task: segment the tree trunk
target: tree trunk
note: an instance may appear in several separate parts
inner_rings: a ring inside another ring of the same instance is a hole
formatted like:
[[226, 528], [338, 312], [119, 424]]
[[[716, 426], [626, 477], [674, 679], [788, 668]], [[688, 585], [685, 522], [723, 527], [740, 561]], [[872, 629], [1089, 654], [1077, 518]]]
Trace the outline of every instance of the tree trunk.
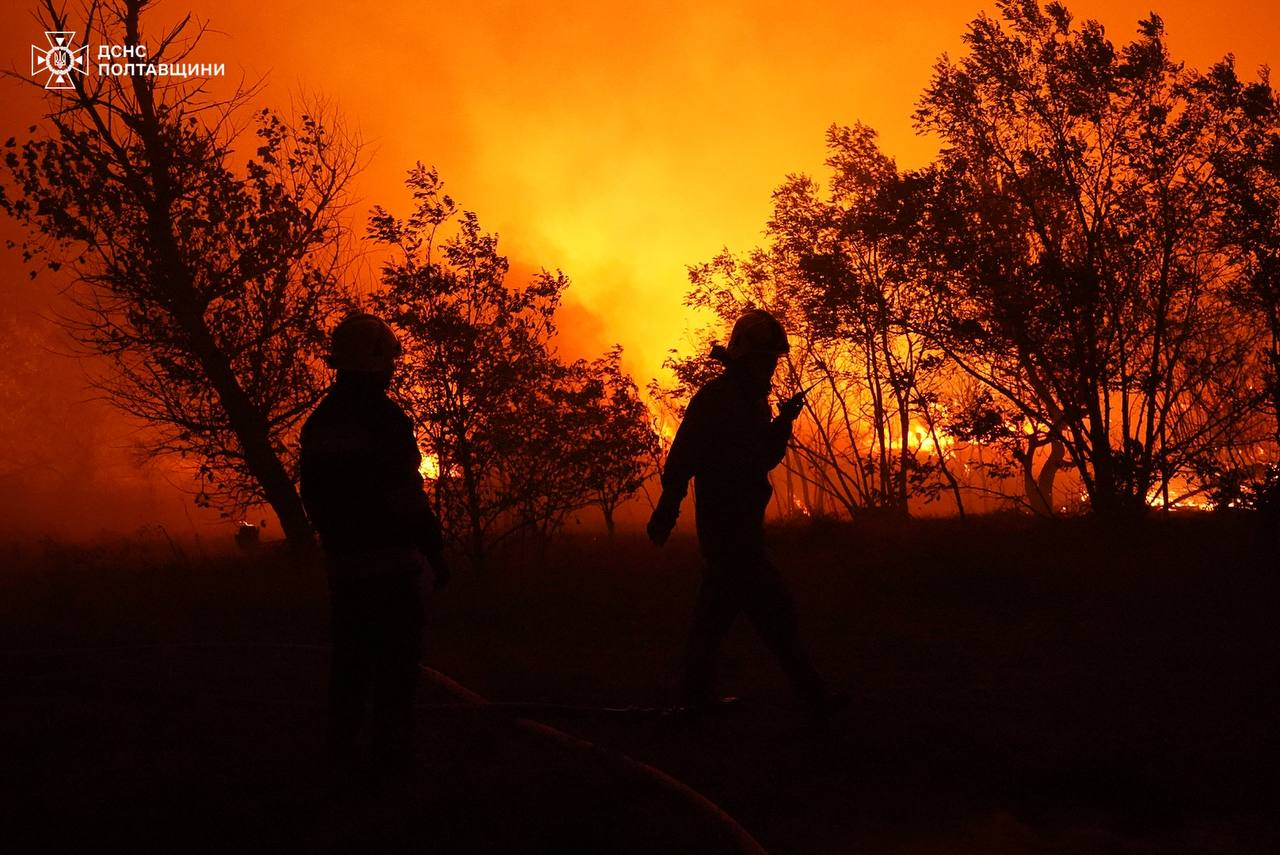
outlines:
[[[1092, 513], [1096, 515], [1106, 517], [1119, 515], [1121, 508], [1117, 479], [1118, 474], [1115, 455], [1110, 445], [1109, 433], [1103, 422], [1103, 416], [1096, 400], [1091, 400], [1089, 408], [1089, 439], [1092, 468], [1092, 483], [1089, 495]], [[1080, 466], [1087, 465], [1082, 460]]]
[[249, 397], [235, 376], [224, 353], [218, 348], [202, 318], [190, 318], [187, 323], [193, 347], [227, 415], [230, 426], [240, 443], [246, 465], [261, 486], [266, 500], [278, 517], [289, 545], [294, 548], [306, 548], [314, 543], [312, 529], [293, 481], [272, 445], [269, 426], [262, 412]]
[[901, 395], [895, 392], [899, 410], [900, 450], [899, 471], [897, 475], [896, 496], [899, 512], [904, 516], [909, 516], [908, 468], [914, 457], [909, 446], [910, 436], [910, 413]]
[[484, 563], [484, 541], [483, 520], [480, 506], [479, 489], [470, 466], [464, 464], [464, 481], [466, 492], [469, 526], [470, 554], [473, 564], [473, 568], [477, 570], [481, 569]]
[[[266, 499], [276, 513], [290, 547], [307, 548], [314, 544], [313, 532], [297, 490], [271, 443], [270, 428], [265, 415], [240, 385], [227, 356], [214, 339], [204, 319], [204, 305], [179, 252], [171, 214], [173, 198], [169, 156], [154, 107], [151, 90], [135, 76], [131, 81], [143, 116], [137, 130], [144, 143], [152, 186], [150, 199], [144, 186], [136, 189], [148, 215], [148, 229], [155, 243], [163, 285], [169, 293], [171, 314], [190, 339], [191, 346], [226, 413], [230, 427], [240, 444], [246, 466], [258, 481]], [[127, 29], [129, 37], [136, 42], [141, 3], [130, 3], [127, 12]]]
[[1055, 437], [1051, 437], [1048, 442], [1050, 449], [1045, 462], [1037, 475], [1034, 469], [1034, 455], [1038, 444], [1032, 439], [1023, 462], [1024, 493], [1034, 513], [1044, 516], [1053, 516], [1053, 486], [1065, 452], [1062, 442]]
[[1050, 448], [1049, 455], [1037, 478], [1037, 491], [1047, 505], [1050, 516], [1054, 513], [1053, 502], [1053, 491], [1057, 473], [1060, 469], [1065, 455], [1065, 447], [1059, 438], [1055, 436], [1050, 441]]
[[169, 205], [162, 197], [150, 215], [150, 231], [155, 239], [166, 285], [171, 295], [171, 315], [188, 337], [191, 349], [226, 413], [228, 425], [240, 444], [245, 464], [262, 489], [264, 497], [277, 515], [289, 545], [294, 548], [308, 548], [314, 544], [313, 532], [295, 485], [272, 445], [270, 427], [265, 414], [246, 392], [235, 375], [228, 356], [216, 342], [204, 319], [203, 307], [189, 273], [181, 262], [168, 213]]

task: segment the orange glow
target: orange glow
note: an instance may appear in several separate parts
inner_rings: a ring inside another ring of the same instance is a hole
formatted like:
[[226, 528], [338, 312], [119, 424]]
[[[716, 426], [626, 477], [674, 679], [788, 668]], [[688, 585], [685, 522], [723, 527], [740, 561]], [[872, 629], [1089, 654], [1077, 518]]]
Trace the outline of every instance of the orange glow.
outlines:
[[[389, 0], [362, 12], [339, 0], [175, 0], [152, 11], [152, 32], [189, 9], [212, 26], [197, 58], [228, 63], [228, 74], [269, 75], [263, 101], [284, 105], [299, 89], [331, 97], [369, 145], [369, 164], [357, 188], [359, 217], [375, 201], [403, 210], [402, 175], [416, 159], [439, 167], [452, 193], [501, 238], [516, 271], [560, 266], [572, 279], [562, 331], [570, 355], [589, 354], [616, 340], [626, 346], [628, 367], [643, 381], [658, 374], [667, 347], [683, 345], [690, 314], [682, 304], [686, 265], [706, 260], [724, 246], [740, 251], [760, 242], [773, 188], [791, 171], [823, 175], [823, 133], [830, 123], [862, 121], [881, 131], [881, 146], [905, 168], [924, 164], [937, 151], [935, 141], [914, 135], [909, 115], [941, 52], [960, 53], [966, 23], [991, 4], [934, 0], [855, 7], [835, 2], [709, 2], [696, 4], [571, 2], [434, 4]], [[1200, 67], [1233, 50], [1245, 72], [1275, 60], [1280, 24], [1271, 4], [1255, 0], [1217, 5], [1181, 0], [1090, 0], [1068, 4], [1078, 18], [1099, 17], [1113, 40], [1126, 40], [1153, 6], [1165, 18], [1174, 55]], [[26, 60], [31, 35], [17, 16], [0, 43], [10, 65]], [[41, 97], [6, 86], [25, 109], [7, 113], [14, 132], [38, 117]], [[361, 286], [372, 287], [377, 265], [367, 265]]]
[[[1179, 478], [1170, 484], [1169, 509], [1201, 510], [1205, 511], [1214, 509], [1214, 504], [1201, 492], [1190, 492], [1187, 484]], [[1163, 492], [1158, 484], [1150, 489], [1145, 499], [1147, 506], [1154, 508], [1163, 508], [1165, 505]], [[1235, 507], [1236, 503], [1232, 501], [1227, 504], [1228, 507]]]
[[[451, 194], [500, 237], [518, 278], [539, 267], [562, 268], [572, 280], [561, 315], [562, 348], [569, 357], [593, 355], [615, 341], [626, 347], [625, 364], [644, 388], [672, 346], [689, 350], [688, 330], [699, 322], [683, 304], [687, 265], [711, 259], [723, 246], [741, 252], [761, 242], [772, 191], [790, 171], [825, 177], [823, 135], [829, 124], [861, 121], [879, 130], [881, 147], [905, 169], [926, 164], [937, 151], [936, 141], [916, 136], [909, 117], [940, 53], [962, 53], [965, 26], [980, 10], [995, 13], [994, 2], [939, 0], [868, 5], [800, 0], [794, 2], [608, 3], [568, 0], [439, 4], [389, 0], [367, 7], [334, 0], [168, 0], [149, 13], [151, 38], [188, 10], [212, 26], [192, 60], [227, 63], [228, 80], [268, 78], [260, 102], [286, 107], [299, 90], [331, 98], [366, 142], [367, 167], [354, 188], [357, 236], [372, 203], [404, 212], [403, 172], [418, 160], [438, 166]], [[1076, 19], [1099, 17], [1116, 43], [1132, 38], [1136, 22], [1153, 8], [1165, 18], [1172, 55], [1199, 69], [1233, 51], [1243, 74], [1278, 60], [1280, 18], [1265, 0], [1208, 4], [1191, 0], [1068, 0]], [[61, 297], [49, 278], [30, 284], [17, 252], [0, 252], [0, 288], [6, 306], [35, 318], [53, 315]], [[0, 138], [23, 137], [51, 104], [44, 91], [6, 81], [0, 90], [6, 125]], [[41, 30], [30, 16], [35, 3], [17, 1], [0, 36], [0, 61], [21, 74]], [[377, 260], [355, 265], [360, 289], [376, 287]], [[3, 220], [0, 239], [20, 238], [11, 221]], [[78, 419], [68, 417], [65, 442], [72, 442]], [[911, 437], [927, 449], [933, 439]]]
[[[863, 121], [881, 131], [883, 148], [906, 166], [921, 165], [937, 150], [934, 141], [915, 136], [908, 117], [939, 53], [960, 51], [964, 26], [986, 3], [952, 1], [856, 7], [830, 2], [713, 2], [694, 4], [581, 2], [433, 4], [388, 0], [364, 15], [345, 2], [199, 1], [163, 4], [153, 13], [158, 24], [189, 7], [223, 34], [210, 33], [198, 53], [254, 77], [270, 73], [264, 100], [284, 103], [298, 87], [331, 96], [369, 143], [372, 157], [357, 191], [369, 203], [402, 204], [398, 184], [405, 169], [418, 159], [438, 166], [456, 197], [498, 233], [517, 264], [563, 268], [575, 281], [569, 300], [604, 321], [564, 332], [572, 347], [586, 351], [619, 339], [641, 377], [656, 375], [665, 348], [679, 343], [688, 315], [681, 303], [686, 265], [709, 258], [723, 246], [742, 250], [759, 241], [772, 190], [789, 171], [823, 172], [822, 133], [831, 122]], [[1232, 50], [1246, 70], [1274, 60], [1280, 25], [1266, 2], [1241, 2], [1222, 7], [1179, 0], [1153, 4], [1165, 17], [1175, 55], [1201, 66]], [[1151, 2], [1070, 2], [1076, 16], [1100, 16], [1114, 40], [1126, 39]], [[17, 25], [3, 39], [11, 63], [27, 57], [29, 36]]]
[[[935, 439], [928, 426], [913, 421], [910, 426], [907, 437], [907, 447], [909, 451], [920, 452], [927, 457], [950, 457], [955, 441], [953, 437], [939, 430]], [[889, 440], [887, 444], [892, 449], [901, 451], [903, 443], [901, 438], [896, 437]]]
[[434, 454], [423, 454], [419, 468], [419, 473], [424, 479], [434, 481], [440, 477], [440, 466], [439, 457]]

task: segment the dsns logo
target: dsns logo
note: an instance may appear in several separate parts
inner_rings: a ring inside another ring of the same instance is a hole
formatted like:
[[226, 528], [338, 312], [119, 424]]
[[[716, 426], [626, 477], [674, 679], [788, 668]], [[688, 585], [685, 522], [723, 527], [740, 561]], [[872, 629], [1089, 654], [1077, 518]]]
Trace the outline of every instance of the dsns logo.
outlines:
[[32, 76], [37, 77], [42, 74], [48, 75], [44, 88], [52, 90], [66, 90], [73, 89], [72, 72], [85, 75], [87, 67], [87, 47], [71, 48], [75, 32], [57, 32], [45, 31], [49, 46], [47, 50], [32, 44]]

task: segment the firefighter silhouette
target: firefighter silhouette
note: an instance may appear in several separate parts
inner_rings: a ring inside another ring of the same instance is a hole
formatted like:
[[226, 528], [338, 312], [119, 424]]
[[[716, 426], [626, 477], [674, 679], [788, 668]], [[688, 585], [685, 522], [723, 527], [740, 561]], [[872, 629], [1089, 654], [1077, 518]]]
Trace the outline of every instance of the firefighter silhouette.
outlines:
[[749, 310], [736, 321], [727, 347], [715, 346], [711, 355], [724, 365], [724, 371], [693, 395], [673, 441], [662, 475], [662, 494], [648, 525], [648, 535], [658, 546], [666, 542], [675, 524], [691, 478], [695, 482], [696, 530], [705, 564], [686, 652], [682, 690], [685, 702], [696, 710], [715, 701], [715, 659], [720, 644], [739, 613], [745, 613], [782, 666], [792, 686], [813, 716], [825, 721], [831, 698], [800, 641], [793, 599], [766, 550], [763, 525], [766, 508], [773, 492], [767, 474], [783, 459], [795, 420], [803, 406], [803, 392], [783, 402], [775, 418], [767, 401], [779, 357], [790, 349], [786, 334], [778, 320], [765, 310]]
[[423, 616], [419, 583], [424, 559], [431, 565], [437, 590], [448, 581], [441, 526], [423, 490], [419, 453], [411, 421], [387, 393], [401, 348], [391, 328], [377, 317], [359, 312], [347, 317], [333, 330], [328, 363], [336, 372], [336, 380], [301, 430], [301, 497], [324, 550], [331, 598], [332, 656], [330, 680], [331, 746], [340, 776], [347, 776], [359, 765], [358, 736], [368, 713], [372, 767], [376, 774], [404, 769], [410, 761], [414, 699]]

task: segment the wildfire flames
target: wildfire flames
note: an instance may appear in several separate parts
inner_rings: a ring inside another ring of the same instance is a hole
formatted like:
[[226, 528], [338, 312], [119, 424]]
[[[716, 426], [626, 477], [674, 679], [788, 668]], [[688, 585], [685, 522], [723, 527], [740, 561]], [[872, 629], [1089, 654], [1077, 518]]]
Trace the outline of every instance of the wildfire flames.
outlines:
[[[909, 430], [907, 439], [908, 449], [921, 451], [928, 456], [940, 458], [950, 457], [955, 443], [954, 437], [939, 431], [936, 438], [927, 426], [913, 422]], [[894, 438], [888, 442], [889, 447], [895, 450], [902, 450], [902, 439]]]
[[440, 477], [440, 464], [439, 457], [434, 454], [425, 453], [421, 455], [421, 462], [418, 470], [420, 474], [424, 479], [434, 481]]
[[[1181, 490], [1170, 489], [1169, 509], [1213, 510], [1214, 504], [1201, 494], [1180, 496], [1179, 492], [1187, 491], [1187, 485], [1184, 483], [1179, 485]], [[1145, 498], [1147, 505], [1152, 508], [1162, 508], [1166, 505], [1162, 489], [1158, 485], [1152, 487]], [[1229, 502], [1228, 506], [1235, 507], [1235, 502]]]

